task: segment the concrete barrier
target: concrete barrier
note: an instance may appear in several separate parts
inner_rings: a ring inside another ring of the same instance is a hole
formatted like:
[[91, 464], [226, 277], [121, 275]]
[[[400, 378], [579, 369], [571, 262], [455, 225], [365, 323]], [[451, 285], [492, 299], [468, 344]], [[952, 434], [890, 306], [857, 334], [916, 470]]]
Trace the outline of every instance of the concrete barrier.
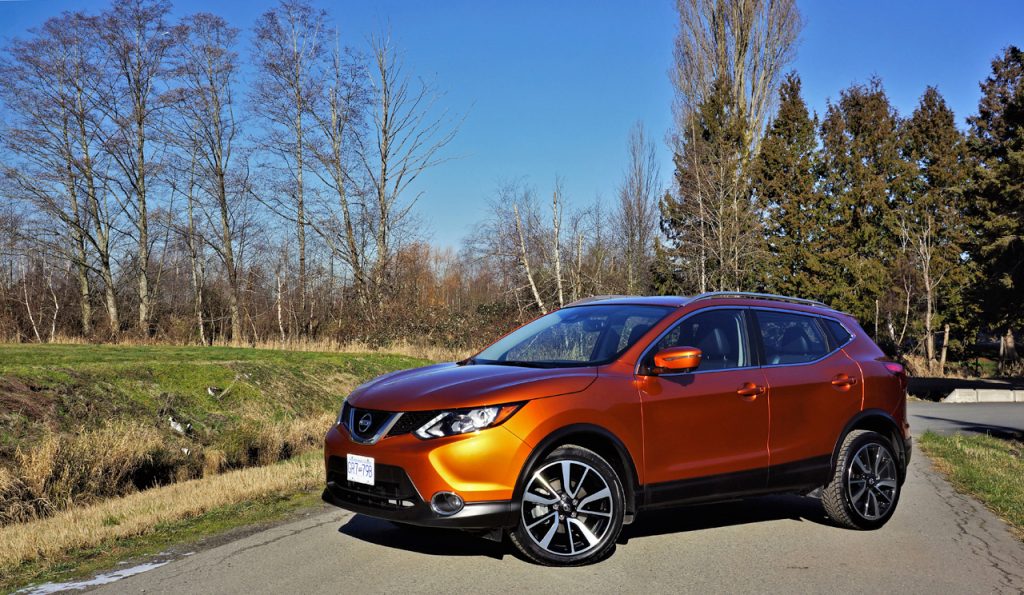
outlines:
[[1024, 390], [997, 389], [955, 388], [942, 402], [953, 403], [1010, 403], [1015, 402], [1024, 403]]

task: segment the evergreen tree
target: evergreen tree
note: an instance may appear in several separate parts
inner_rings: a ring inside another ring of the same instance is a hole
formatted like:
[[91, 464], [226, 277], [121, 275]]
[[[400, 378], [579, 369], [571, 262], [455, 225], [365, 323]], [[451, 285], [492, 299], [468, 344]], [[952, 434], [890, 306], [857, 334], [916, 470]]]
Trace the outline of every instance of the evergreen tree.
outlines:
[[688, 293], [721, 290], [739, 290], [751, 287], [759, 252], [760, 228], [749, 196], [748, 169], [744, 167], [743, 115], [732, 105], [728, 80], [720, 80], [712, 93], [688, 119], [687, 126], [682, 132], [681, 149], [675, 156], [677, 196], [666, 196], [661, 203], [661, 225], [668, 244], [655, 250], [662, 270], [670, 270], [676, 283], [657, 283], [663, 288]]
[[974, 298], [984, 314], [981, 323], [1003, 333], [1003, 352], [1011, 359], [1015, 356], [1012, 331], [1024, 324], [1024, 309], [1021, 305], [1024, 294], [1024, 50], [1011, 46], [992, 62], [992, 74], [981, 83], [982, 97], [979, 103], [978, 114], [969, 118], [969, 147], [974, 167], [969, 199], [978, 222], [975, 239], [971, 247], [971, 258], [979, 265], [980, 272]]
[[964, 213], [963, 189], [967, 173], [964, 137], [956, 127], [954, 115], [936, 88], [928, 86], [913, 114], [907, 122], [904, 149], [905, 157], [914, 167], [908, 194], [908, 204], [900, 208], [897, 217], [903, 242], [909, 245], [910, 262], [918, 278], [922, 314], [920, 322], [924, 351], [930, 366], [937, 364], [936, 335], [947, 318], [942, 312], [957, 313], [962, 321], [965, 303], [961, 296], [969, 278], [970, 268], [963, 258], [967, 245], [968, 226]]
[[821, 276], [826, 301], [855, 315], [875, 336], [876, 341], [883, 340], [896, 347], [902, 344], [909, 320], [909, 302], [915, 290], [907, 261], [907, 248], [901, 244], [893, 214], [898, 202], [905, 201], [908, 164], [900, 155], [900, 119], [888, 99], [879, 80], [873, 79], [866, 85], [855, 85], [841, 92], [838, 103], [830, 104], [821, 126], [823, 175], [822, 184], [826, 206], [823, 215], [827, 217], [824, 234], [815, 245], [822, 257]]
[[826, 292], [821, 283], [821, 262], [816, 244], [821, 238], [825, 222], [822, 218], [821, 197], [817, 189], [818, 155], [816, 131], [817, 121], [810, 116], [801, 94], [801, 80], [795, 72], [787, 75], [780, 88], [780, 101], [777, 115], [768, 128], [753, 168], [753, 183], [766, 237], [769, 254], [760, 282], [764, 290], [781, 294], [808, 297], [823, 297]]

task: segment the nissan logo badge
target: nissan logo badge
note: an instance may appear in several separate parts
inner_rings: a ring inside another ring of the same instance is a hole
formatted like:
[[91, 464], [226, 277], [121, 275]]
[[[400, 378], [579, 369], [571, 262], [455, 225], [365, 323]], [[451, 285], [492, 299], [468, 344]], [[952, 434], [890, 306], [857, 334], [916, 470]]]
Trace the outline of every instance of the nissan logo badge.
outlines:
[[372, 416], [370, 413], [366, 413], [359, 419], [358, 426], [358, 431], [361, 433], [365, 433], [370, 427], [372, 423]]

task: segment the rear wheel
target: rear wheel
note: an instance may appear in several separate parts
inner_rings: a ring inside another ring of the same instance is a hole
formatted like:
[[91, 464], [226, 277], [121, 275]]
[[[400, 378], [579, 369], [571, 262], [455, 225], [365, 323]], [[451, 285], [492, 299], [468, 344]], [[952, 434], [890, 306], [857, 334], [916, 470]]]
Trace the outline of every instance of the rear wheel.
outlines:
[[624, 512], [624, 498], [620, 478], [608, 462], [595, 452], [578, 446], [566, 445], [556, 449], [531, 470], [521, 497], [519, 525], [510, 533], [511, 540], [522, 553], [532, 560], [541, 564], [566, 566], [588, 564], [602, 559], [610, 553], [621, 530]]
[[832, 481], [822, 489], [822, 501], [827, 514], [839, 525], [855, 529], [875, 529], [881, 527], [890, 519], [896, 508], [900, 493], [899, 468], [891, 443], [879, 433], [863, 430], [854, 430], [846, 436], [840, 451]]

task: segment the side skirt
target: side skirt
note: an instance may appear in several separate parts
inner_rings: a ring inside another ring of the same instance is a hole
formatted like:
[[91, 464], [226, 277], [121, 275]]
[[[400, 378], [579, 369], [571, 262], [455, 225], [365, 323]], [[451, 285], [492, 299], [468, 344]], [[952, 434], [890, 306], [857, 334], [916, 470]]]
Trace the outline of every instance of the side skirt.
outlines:
[[821, 456], [764, 468], [653, 484], [641, 487], [638, 497], [642, 509], [650, 509], [740, 498], [782, 492], [788, 492], [814, 488], [825, 484], [831, 477], [831, 458], [828, 454]]

